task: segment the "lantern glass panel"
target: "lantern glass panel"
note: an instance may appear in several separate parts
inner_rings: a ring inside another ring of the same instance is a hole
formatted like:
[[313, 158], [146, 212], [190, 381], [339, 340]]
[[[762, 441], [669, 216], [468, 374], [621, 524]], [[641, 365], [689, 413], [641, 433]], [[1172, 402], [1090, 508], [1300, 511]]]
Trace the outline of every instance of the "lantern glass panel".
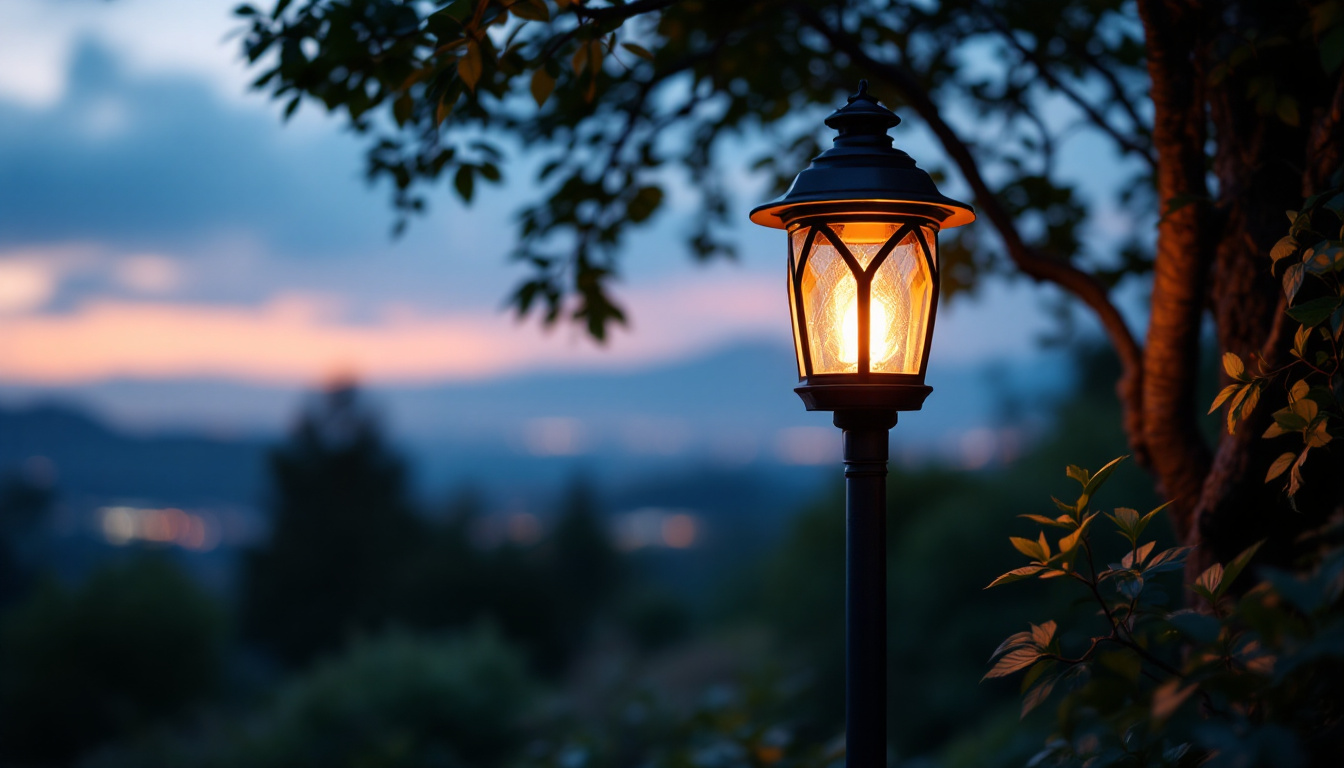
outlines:
[[[912, 231], [896, 246], [879, 266], [872, 281], [871, 292], [872, 319], [871, 366], [872, 372], [913, 374], [919, 372], [923, 358], [928, 320], [933, 299], [933, 288], [929, 265], [936, 254], [930, 253], [926, 259], [922, 246]], [[931, 249], [936, 247], [936, 235], [930, 227], [922, 227], [924, 239]], [[885, 314], [888, 324], [886, 331], [878, 331], [880, 317]]]
[[[811, 374], [857, 373], [857, 282], [853, 273], [839, 252], [822, 233], [818, 232], [804, 263], [801, 284], [802, 307], [812, 367]], [[806, 232], [795, 231], [794, 238], [800, 247]]]
[[[934, 253], [927, 254], [912, 229], [894, 245], [880, 263], [874, 263], [879, 253], [904, 224], [897, 222], [830, 222], [829, 226], [855, 262], [852, 266], [820, 226], [797, 225], [790, 230], [789, 295], [800, 375], [859, 373], [859, 294], [865, 274], [871, 277], [869, 305], [869, 371], [876, 373], [914, 374], [920, 373], [933, 297], [933, 283], [930, 265]], [[923, 226], [924, 241], [932, 248], [937, 236], [933, 227]], [[810, 353], [811, 371], [805, 370], [804, 344]], [[809, 234], [813, 237], [810, 248], [804, 253]], [[799, 278], [798, 293], [794, 293], [794, 277]]]

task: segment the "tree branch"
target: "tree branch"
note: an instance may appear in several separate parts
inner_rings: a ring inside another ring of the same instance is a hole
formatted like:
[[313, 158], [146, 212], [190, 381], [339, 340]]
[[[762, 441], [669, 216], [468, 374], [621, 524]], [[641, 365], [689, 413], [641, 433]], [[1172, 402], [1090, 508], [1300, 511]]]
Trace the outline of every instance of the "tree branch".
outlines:
[[1067, 97], [1079, 109], [1083, 112], [1092, 124], [1112, 138], [1122, 150], [1140, 156], [1151, 168], [1156, 169], [1156, 161], [1149, 149], [1139, 144], [1131, 137], [1125, 136], [1100, 114], [1095, 107], [1072, 88], [1057, 77], [1048, 65], [1034, 50], [1027, 48], [993, 11], [978, 1], [974, 3], [1007, 42], [1029, 62], [1046, 82]]
[[1024, 274], [1036, 280], [1054, 283], [1078, 298], [1096, 314], [1120, 358], [1122, 373], [1117, 389], [1125, 415], [1126, 432], [1137, 459], [1142, 462], [1147, 455], [1142, 424], [1141, 382], [1143, 353], [1136, 339], [1100, 281], [1068, 262], [1042, 253], [1028, 244], [1017, 229], [1012, 216], [989, 188], [968, 146], [942, 118], [929, 95], [911, 72], [899, 64], [878, 61], [871, 57], [854, 38], [828, 24], [816, 10], [801, 2], [791, 6], [805, 23], [824, 36], [837, 50], [846, 54], [859, 66], [898, 90], [906, 101], [920, 114], [958, 167], [971, 189], [980, 210], [1000, 234], [1011, 259]]
[[661, 10], [676, 4], [682, 0], [637, 0], [624, 5], [595, 8], [589, 8], [578, 2], [574, 3], [575, 14], [599, 22], [614, 21], [622, 21], [629, 18], [646, 13]]
[[1114, 71], [1105, 66], [1098, 56], [1088, 50], [1086, 45], [1071, 44], [1070, 46], [1074, 53], [1087, 62], [1099, 76], [1107, 82], [1111, 89], [1115, 100], [1121, 107], [1131, 121], [1135, 129], [1140, 131], [1146, 128], [1146, 124], [1129, 98], [1121, 82]]

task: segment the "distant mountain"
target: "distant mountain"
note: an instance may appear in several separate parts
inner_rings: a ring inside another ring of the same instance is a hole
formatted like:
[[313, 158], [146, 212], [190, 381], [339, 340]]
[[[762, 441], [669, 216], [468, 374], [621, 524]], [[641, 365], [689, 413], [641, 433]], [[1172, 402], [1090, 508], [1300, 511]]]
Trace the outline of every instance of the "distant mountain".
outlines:
[[74, 406], [49, 403], [25, 408], [0, 408], [0, 470], [39, 460], [54, 471], [54, 483], [65, 493], [83, 497], [162, 500], [184, 505], [220, 502], [256, 504], [262, 494], [267, 443], [259, 440], [224, 440], [188, 434], [133, 435], [114, 429]]
[[[679, 473], [757, 471], [782, 477], [810, 475], [804, 465], [837, 466], [839, 437], [827, 414], [806, 412], [792, 390], [797, 378], [792, 350], [765, 344], [738, 346], [695, 359], [626, 372], [544, 372], [490, 381], [413, 386], [378, 386], [369, 390], [392, 440], [410, 458], [421, 493], [434, 498], [466, 483], [504, 503], [538, 508], [574, 474], [581, 471], [612, 492]], [[300, 389], [218, 381], [119, 381], [53, 388], [0, 386], [0, 447], [0, 468], [40, 454], [55, 463], [63, 489], [104, 497], [150, 497], [184, 504], [211, 499], [254, 505], [265, 491], [265, 446], [283, 437], [304, 399]], [[1067, 387], [1069, 366], [1063, 358], [1041, 355], [1017, 363], [959, 369], [933, 366], [928, 381], [936, 389], [923, 412], [904, 414], [892, 438], [896, 456], [956, 455], [969, 435], [1030, 415], [1031, 406]]]

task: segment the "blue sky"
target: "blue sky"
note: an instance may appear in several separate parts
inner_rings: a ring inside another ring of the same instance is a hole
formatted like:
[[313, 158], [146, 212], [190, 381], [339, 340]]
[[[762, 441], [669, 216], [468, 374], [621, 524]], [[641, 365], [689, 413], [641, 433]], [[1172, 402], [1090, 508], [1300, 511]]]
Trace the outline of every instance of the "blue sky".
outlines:
[[[740, 346], [789, 348], [787, 310], [782, 295], [782, 234], [748, 224], [745, 213], [766, 193], [743, 171], [732, 202], [739, 215], [739, 262], [696, 265], [681, 251], [676, 234], [688, 213], [676, 210], [630, 240], [617, 295], [630, 311], [631, 327], [601, 349], [570, 327], [545, 333], [502, 312], [503, 299], [523, 272], [504, 258], [511, 248], [513, 210], [529, 191], [526, 175], [513, 167], [503, 188], [488, 188], [466, 209], [444, 190], [433, 191], [430, 214], [413, 222], [407, 236], [393, 241], [388, 194], [363, 182], [361, 141], [308, 105], [284, 125], [278, 107], [245, 87], [251, 76], [238, 56], [230, 0], [61, 0], [7, 0], [0, 8], [0, 395], [14, 401], [58, 393], [94, 401], [110, 416], [148, 425], [191, 421], [278, 428], [279, 403], [335, 374], [354, 374], [376, 387], [407, 390], [520, 379], [544, 382], [547, 375], [628, 374], [697, 360]], [[1002, 363], [1028, 374], [1042, 357], [1036, 339], [1052, 325], [1041, 305], [1052, 289], [1021, 283], [987, 285], [979, 298], [940, 310], [930, 380]], [[1063, 150], [1098, 197], [1120, 168], [1081, 139]], [[896, 143], [930, 167], [940, 158], [915, 120], [906, 119]], [[1113, 239], [1129, 224], [1103, 214], [1096, 236]], [[536, 412], [564, 414], [567, 404], [555, 401]], [[787, 401], [793, 382], [785, 376], [777, 385]], [[987, 414], [990, 395], [970, 410]]]

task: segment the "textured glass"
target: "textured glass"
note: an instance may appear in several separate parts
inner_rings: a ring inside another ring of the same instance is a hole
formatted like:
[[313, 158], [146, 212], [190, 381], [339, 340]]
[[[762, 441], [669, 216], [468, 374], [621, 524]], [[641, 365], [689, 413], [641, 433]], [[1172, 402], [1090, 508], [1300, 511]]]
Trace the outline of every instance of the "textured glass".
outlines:
[[847, 247], [858, 263], [861, 269], [866, 270], [877, 253], [890, 237], [895, 234], [900, 225], [888, 222], [857, 222], [853, 223], [834, 223], [829, 226]]
[[[912, 232], [890, 253], [876, 271], [871, 288], [871, 299], [873, 326], [870, 371], [886, 373], [918, 373], [922, 362], [932, 298], [932, 281], [928, 264], [918, 240]], [[877, 321], [881, 313], [889, 318], [879, 352]], [[935, 234], [928, 228], [924, 228], [924, 238], [934, 248]]]
[[[823, 234], [818, 233], [804, 267], [802, 279], [802, 298], [813, 371], [814, 374], [857, 372], [857, 327], [846, 328], [848, 316], [856, 306], [857, 283], [848, 265]], [[849, 339], [844, 333], [849, 329]]]
[[[912, 232], [903, 238], [875, 269], [870, 269], [877, 254], [901, 225], [887, 222], [832, 223], [831, 227], [864, 272], [871, 272], [869, 340], [870, 372], [918, 374], [922, 360], [933, 294], [932, 274], [920, 243]], [[792, 289], [789, 296], [800, 375], [805, 376], [800, 322], [804, 323], [813, 374], [858, 373], [859, 345], [858, 289], [860, 282], [838, 251], [819, 230], [801, 271], [801, 314]], [[800, 226], [791, 231], [791, 270], [795, 268], [810, 228]], [[923, 227], [926, 242], [933, 248], [935, 233]]]

